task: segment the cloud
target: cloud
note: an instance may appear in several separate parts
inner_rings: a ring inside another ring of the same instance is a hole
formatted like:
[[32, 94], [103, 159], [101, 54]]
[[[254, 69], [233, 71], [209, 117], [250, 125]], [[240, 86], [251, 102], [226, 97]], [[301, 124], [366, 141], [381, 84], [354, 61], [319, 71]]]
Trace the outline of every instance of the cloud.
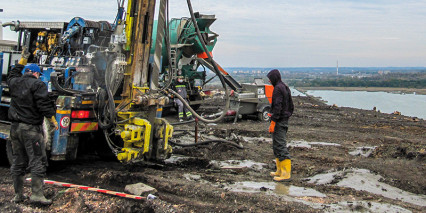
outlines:
[[[426, 0], [408, 0], [404, 1], [394, 0], [348, 0], [344, 1], [334, 0], [272, 0], [266, 1], [248, 0], [240, 1], [218, 0], [192, 0], [194, 10], [206, 14], [215, 14], [218, 20], [210, 27], [220, 35], [214, 51], [215, 59], [224, 66], [335, 66], [335, 61], [342, 58], [342, 66], [426, 66], [426, 9]], [[103, 1], [99, 0], [89, 1], [75, 0], [71, 2], [62, 0], [52, 1], [45, 0], [33, 1], [15, 0], [2, 5], [4, 12], [0, 14], [0, 18], [3, 22], [15, 20], [68, 21], [77, 15], [90, 20], [101, 20], [114, 21], [116, 10], [116, 1]], [[170, 17], [190, 17], [185, 0], [172, 0], [170, 4]]]

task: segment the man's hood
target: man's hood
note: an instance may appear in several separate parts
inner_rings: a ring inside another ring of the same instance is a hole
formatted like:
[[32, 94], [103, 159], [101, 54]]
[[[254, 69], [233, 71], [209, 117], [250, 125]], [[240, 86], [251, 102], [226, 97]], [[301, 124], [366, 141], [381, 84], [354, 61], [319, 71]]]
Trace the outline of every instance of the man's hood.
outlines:
[[267, 75], [267, 76], [272, 84], [274, 86], [279, 82], [281, 81], [281, 77], [280, 72], [276, 69], [274, 69], [270, 71]]

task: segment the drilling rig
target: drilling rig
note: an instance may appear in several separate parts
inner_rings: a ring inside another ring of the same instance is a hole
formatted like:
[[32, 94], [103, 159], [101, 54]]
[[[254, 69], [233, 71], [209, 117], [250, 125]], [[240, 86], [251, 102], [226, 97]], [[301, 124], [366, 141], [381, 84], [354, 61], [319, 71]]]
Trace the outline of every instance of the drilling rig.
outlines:
[[[56, 104], [56, 118], [60, 126], [58, 130], [51, 131], [48, 125], [43, 125], [46, 147], [50, 160], [72, 160], [77, 158], [77, 151], [89, 146], [108, 146], [120, 162], [132, 162], [150, 160], [162, 160], [171, 156], [172, 149], [168, 142], [173, 133], [173, 126], [161, 116], [162, 109], [169, 101], [166, 92], [159, 87], [158, 70], [154, 69], [156, 62], [149, 61], [152, 38], [155, 4], [156, 0], [128, 0], [126, 10], [124, 0], [118, 2], [118, 14], [113, 24], [106, 21], [91, 21], [77, 16], [69, 22], [4, 22], [3, 27], [8, 26], [19, 35], [17, 51], [1, 52], [2, 76], [4, 81], [10, 67], [14, 65], [21, 49], [25, 46], [33, 54], [28, 61], [41, 67], [43, 74], [41, 80], [48, 85], [50, 97]], [[4, 85], [1, 91], [1, 118], [0, 136], [4, 139], [8, 138], [8, 127], [7, 112], [10, 102], [8, 87]], [[159, 17], [164, 17], [167, 0], [159, 0], [160, 4]], [[158, 33], [157, 40], [162, 42], [164, 33]], [[99, 138], [103, 134], [105, 139]]]
[[[173, 127], [162, 115], [163, 108], [168, 105], [171, 97], [180, 99], [201, 122], [211, 123], [220, 121], [229, 113], [230, 103], [238, 103], [230, 110], [252, 115], [257, 112], [266, 113], [267, 101], [262, 85], [254, 87], [248, 92], [213, 60], [211, 52], [219, 36], [208, 28], [217, 19], [212, 15], [204, 15], [193, 12], [190, 0], [186, 0], [191, 17], [168, 21], [168, 0], [159, 0], [158, 20], [154, 25], [155, 0], [129, 0], [124, 8], [125, 0], [119, 0], [117, 16], [112, 24], [106, 21], [92, 21], [77, 16], [69, 22], [21, 22], [17, 21], [4, 23], [3, 27], [8, 26], [19, 35], [16, 51], [4, 51], [0, 53], [1, 79], [4, 83], [9, 70], [18, 60], [23, 46], [32, 53], [28, 61], [41, 67], [43, 74], [40, 79], [47, 85], [51, 99], [56, 105], [56, 119], [60, 125], [59, 130], [52, 130], [47, 123], [43, 124], [46, 151], [50, 160], [58, 161], [77, 159], [77, 152], [93, 149], [101, 156], [111, 152], [121, 162], [126, 163], [144, 161], [160, 161], [170, 157], [173, 148], [168, 144], [173, 134]], [[223, 111], [215, 114], [215, 119], [208, 119], [199, 115], [184, 98], [171, 89], [178, 78], [184, 76], [189, 91], [191, 104], [199, 105], [201, 88], [195, 84], [200, 80], [203, 87], [206, 83], [206, 67], [215, 73], [224, 88], [226, 101]], [[9, 148], [10, 143], [3, 143], [7, 140], [10, 124], [6, 116], [10, 103], [10, 97], [7, 85], [2, 83], [0, 110], [0, 140], [0, 151], [4, 145]], [[227, 85], [238, 94], [231, 99]], [[204, 66], [204, 71], [198, 71], [199, 66]], [[241, 112], [242, 106], [250, 110]]]

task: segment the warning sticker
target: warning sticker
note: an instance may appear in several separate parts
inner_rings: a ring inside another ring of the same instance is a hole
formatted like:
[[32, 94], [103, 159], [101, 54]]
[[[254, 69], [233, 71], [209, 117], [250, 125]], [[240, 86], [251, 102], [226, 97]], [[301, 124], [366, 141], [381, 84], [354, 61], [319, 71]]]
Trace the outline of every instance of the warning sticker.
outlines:
[[61, 118], [60, 125], [62, 128], [67, 128], [70, 124], [70, 118], [69, 116], [65, 116]]

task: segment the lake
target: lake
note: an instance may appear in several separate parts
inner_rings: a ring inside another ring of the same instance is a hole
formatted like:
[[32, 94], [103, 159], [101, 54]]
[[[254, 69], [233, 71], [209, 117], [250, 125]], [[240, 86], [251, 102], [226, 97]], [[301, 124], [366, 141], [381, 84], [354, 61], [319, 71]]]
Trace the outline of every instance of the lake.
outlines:
[[312, 96], [319, 97], [330, 105], [336, 104], [338, 106], [349, 107], [370, 110], [374, 107], [384, 113], [392, 113], [395, 111], [399, 111], [402, 115], [426, 119], [426, 95], [406, 94], [402, 94], [382, 92], [353, 91], [345, 91], [323, 90], [309, 90], [305, 93]]

